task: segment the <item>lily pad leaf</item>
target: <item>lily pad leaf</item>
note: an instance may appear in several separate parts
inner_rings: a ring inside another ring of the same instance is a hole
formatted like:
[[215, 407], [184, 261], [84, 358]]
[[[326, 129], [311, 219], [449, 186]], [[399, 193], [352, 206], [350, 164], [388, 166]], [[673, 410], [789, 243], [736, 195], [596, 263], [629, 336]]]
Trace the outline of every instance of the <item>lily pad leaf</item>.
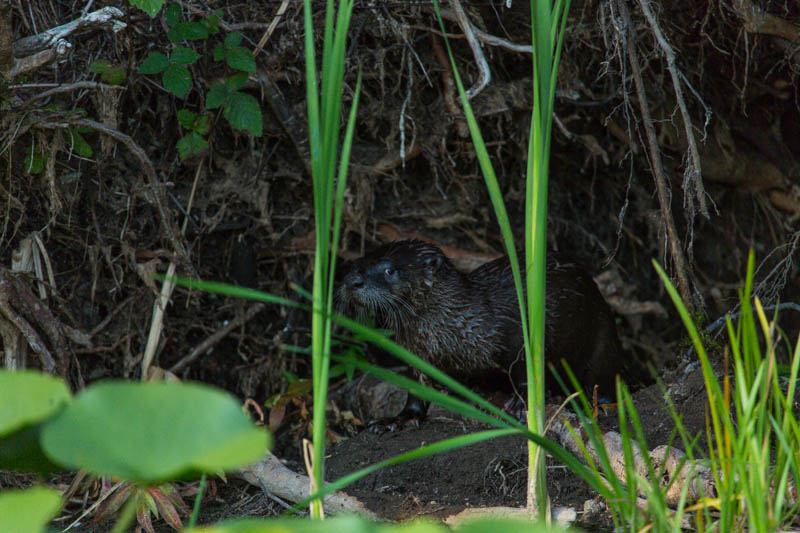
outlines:
[[[41, 449], [39, 436], [42, 423], [63, 409], [70, 399], [70, 393], [66, 384], [60, 379], [50, 375], [27, 371], [12, 372], [0, 370], [0, 469], [35, 471], [45, 473], [56, 471], [61, 468], [51, 462]], [[1, 527], [0, 531], [7, 531]]]
[[204, 385], [180, 383], [141, 383], [110, 381], [91, 386], [77, 396], [70, 405], [43, 429], [42, 446], [51, 457], [60, 463], [77, 469], [82, 468], [99, 475], [117, 476], [123, 479], [156, 485], [167, 480], [240, 467], [258, 460], [267, 449], [269, 436], [266, 430], [255, 427], [243, 412], [237, 400], [227, 393]]
[[43, 487], [35, 487], [25, 490], [10, 490], [0, 493], [0, 531], [20, 533], [40, 533], [44, 531], [47, 524], [55, 517], [61, 506], [61, 496], [58, 491]]

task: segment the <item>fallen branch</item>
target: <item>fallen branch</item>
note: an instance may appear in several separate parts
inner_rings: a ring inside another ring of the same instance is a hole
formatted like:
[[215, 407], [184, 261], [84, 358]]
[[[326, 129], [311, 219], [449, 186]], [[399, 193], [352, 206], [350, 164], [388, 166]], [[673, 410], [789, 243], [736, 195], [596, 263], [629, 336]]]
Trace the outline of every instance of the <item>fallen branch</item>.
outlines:
[[[293, 502], [300, 502], [309, 496], [309, 480], [307, 476], [294, 472], [281, 463], [279, 459], [268, 452], [258, 463], [239, 470], [236, 475], [251, 484], [259, 487], [272, 498], [278, 497]], [[335, 513], [357, 513], [370, 518], [375, 518], [375, 514], [370, 511], [357, 499], [341, 492], [335, 492], [324, 497], [323, 504], [326, 512]]]
[[[25, 37], [14, 42], [11, 48], [11, 61], [6, 61], [3, 67], [8, 69], [4, 73], [7, 78], [11, 79], [22, 74], [39, 68], [69, 54], [73, 45], [65, 39], [70, 36], [97, 29], [101, 29], [115, 33], [125, 28], [126, 24], [121, 20], [125, 15], [120, 9], [109, 6], [93, 12], [85, 14], [69, 23], [53, 28], [32, 36]], [[8, 57], [8, 50], [2, 50], [2, 43], [0, 47], [0, 56]], [[4, 18], [11, 16], [9, 11], [8, 15], [2, 14]]]
[[760, 6], [755, 4], [750, 0], [734, 0], [732, 3], [733, 10], [745, 21], [744, 28], [747, 32], [774, 35], [795, 43], [800, 42], [800, 26], [787, 21], [781, 18], [766, 12]]

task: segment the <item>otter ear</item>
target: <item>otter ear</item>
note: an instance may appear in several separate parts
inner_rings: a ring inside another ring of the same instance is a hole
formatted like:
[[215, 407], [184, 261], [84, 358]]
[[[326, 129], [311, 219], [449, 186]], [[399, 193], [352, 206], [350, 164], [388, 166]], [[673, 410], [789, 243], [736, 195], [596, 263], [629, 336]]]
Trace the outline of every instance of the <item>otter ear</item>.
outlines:
[[425, 270], [426, 274], [429, 278], [440, 268], [443, 263], [444, 259], [441, 255], [435, 255], [433, 256], [427, 256], [423, 258], [423, 263]]

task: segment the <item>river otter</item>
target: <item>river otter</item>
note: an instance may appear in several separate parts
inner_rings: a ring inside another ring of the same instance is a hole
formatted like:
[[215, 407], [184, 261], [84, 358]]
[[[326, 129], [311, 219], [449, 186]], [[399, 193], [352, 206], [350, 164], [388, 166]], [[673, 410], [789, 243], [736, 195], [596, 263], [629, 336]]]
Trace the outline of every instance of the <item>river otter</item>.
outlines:
[[[379, 326], [395, 331], [397, 342], [447, 373], [457, 377], [475, 380], [498, 370], [511, 375], [516, 384], [524, 383], [525, 369], [519, 307], [508, 257], [492, 261], [468, 273], [460, 272], [438, 247], [416, 240], [392, 242], [378, 248], [347, 266], [336, 293], [341, 308], [362, 314], [374, 314]], [[564, 359], [589, 393], [595, 384], [603, 395], [614, 395], [614, 376], [622, 369], [622, 352], [612, 313], [589, 274], [579, 266], [550, 255], [547, 262], [546, 285], [545, 358], [564, 376], [560, 360]], [[548, 390], [555, 392], [553, 381], [548, 372]]]

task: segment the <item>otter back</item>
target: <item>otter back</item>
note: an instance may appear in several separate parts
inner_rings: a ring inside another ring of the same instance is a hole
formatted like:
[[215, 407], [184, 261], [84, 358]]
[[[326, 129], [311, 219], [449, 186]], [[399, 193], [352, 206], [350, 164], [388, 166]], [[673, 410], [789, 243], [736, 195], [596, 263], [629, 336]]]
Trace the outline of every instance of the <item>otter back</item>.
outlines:
[[[339, 308], [362, 315], [373, 314], [379, 325], [394, 330], [398, 343], [445, 371], [463, 379], [479, 380], [496, 371], [510, 374], [518, 385], [524, 382], [525, 368], [519, 307], [508, 258], [501, 258], [486, 264], [467, 274], [460, 272], [438, 247], [419, 241], [398, 241], [380, 247], [349, 265], [337, 290]], [[613, 394], [614, 376], [621, 370], [622, 354], [612, 313], [589, 274], [579, 266], [550, 257], [547, 264], [546, 282], [545, 354], [548, 362], [564, 375], [560, 360], [565, 360], [585, 388], [598, 385], [603, 394]], [[550, 379], [547, 386], [552, 392], [554, 380]]]

